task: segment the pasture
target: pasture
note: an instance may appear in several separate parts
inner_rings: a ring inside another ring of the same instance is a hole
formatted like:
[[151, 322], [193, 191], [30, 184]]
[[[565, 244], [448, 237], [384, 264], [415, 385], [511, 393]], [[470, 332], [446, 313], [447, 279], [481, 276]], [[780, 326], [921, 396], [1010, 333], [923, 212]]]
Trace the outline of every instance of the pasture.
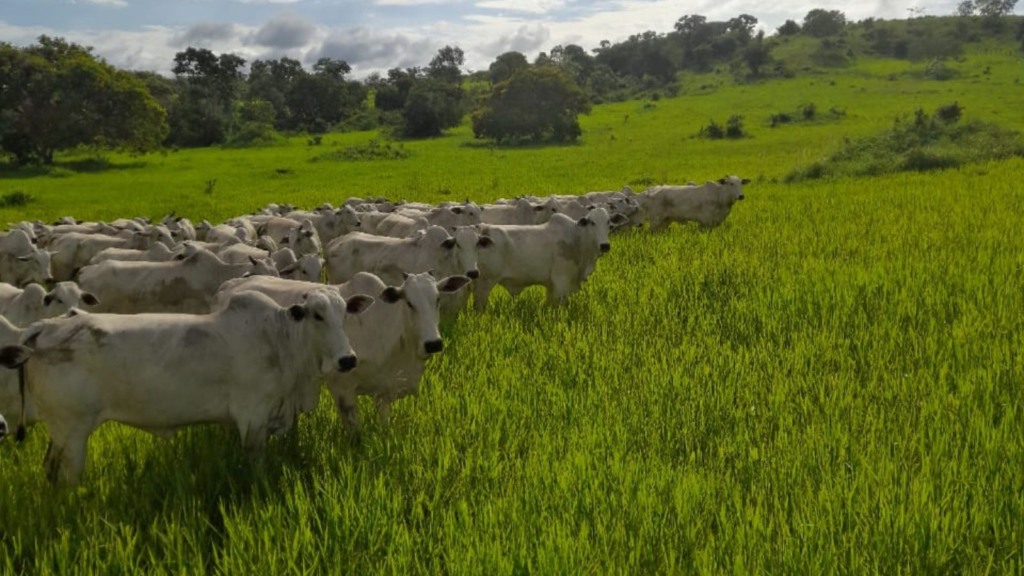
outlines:
[[[785, 172], [826, 155], [843, 141], [890, 126], [894, 116], [958, 101], [969, 116], [1024, 130], [1020, 78], [1020, 57], [994, 51], [968, 55], [958, 79], [938, 83], [914, 75], [923, 64], [864, 62], [852, 69], [753, 85], [698, 86], [713, 79], [694, 79], [677, 98], [603, 105], [582, 120], [585, 136], [579, 146], [505, 149], [478, 144], [465, 127], [437, 140], [401, 143], [410, 156], [401, 160], [337, 161], [311, 158], [369, 142], [375, 134], [328, 135], [318, 147], [300, 138], [266, 149], [182, 151], [147, 157], [67, 158], [56, 171], [0, 171], [0, 195], [19, 189], [35, 199], [24, 206], [0, 208], [4, 221], [65, 216], [98, 219], [167, 213], [218, 221], [277, 200], [303, 205], [376, 195], [422, 201], [559, 193], [714, 179], [730, 172], [753, 179], [725, 224], [709, 233], [676, 226], [655, 236], [644, 230], [617, 235], [583, 289], [561, 308], [547, 308], [536, 288], [513, 300], [497, 289], [486, 313], [466, 312], [445, 327], [446, 350], [431, 360], [419, 395], [396, 402], [389, 429], [369, 418], [359, 443], [350, 442], [327, 395], [292, 435], [275, 439], [262, 459], [246, 459], [234, 431], [199, 426], [165, 441], [110, 423], [92, 437], [84, 485], [78, 489], [56, 490], [43, 481], [44, 426], [32, 428], [25, 444], [0, 443], [0, 570], [4, 573], [543, 573], [1018, 573], [1024, 570], [1024, 306], [1024, 161], [1019, 159], [930, 173], [783, 184]], [[768, 116], [811, 102], [847, 113], [839, 119], [770, 129]], [[751, 137], [734, 142], [691, 138], [711, 117], [722, 123], [730, 114], [742, 114]]]

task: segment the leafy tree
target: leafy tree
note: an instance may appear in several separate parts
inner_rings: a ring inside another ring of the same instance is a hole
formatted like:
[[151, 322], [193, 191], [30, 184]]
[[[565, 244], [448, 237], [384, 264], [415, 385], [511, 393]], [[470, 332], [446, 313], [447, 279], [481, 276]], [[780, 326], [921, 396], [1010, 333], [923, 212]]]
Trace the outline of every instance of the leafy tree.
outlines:
[[496, 84], [509, 78], [512, 74], [528, 67], [529, 63], [526, 58], [522, 53], [515, 51], [511, 51], [500, 54], [488, 68], [490, 84]]
[[222, 142], [226, 139], [232, 120], [232, 107], [242, 88], [244, 59], [234, 54], [217, 55], [205, 48], [188, 47], [186, 50], [176, 53], [172, 70], [181, 86], [179, 90], [180, 97], [176, 105], [168, 112], [171, 131], [169, 141], [174, 144], [185, 146], [207, 146]]
[[121, 148], [141, 152], [156, 149], [167, 134], [166, 114], [149, 93], [144, 82], [132, 74], [117, 70], [92, 54], [91, 49], [44, 35], [39, 37], [36, 44], [21, 49], [0, 42], [0, 149], [20, 163], [52, 163], [55, 152], [83, 145], [104, 148]]
[[974, 3], [978, 13], [982, 16], [995, 17], [1002, 17], [1012, 13], [1016, 4], [1017, 0], [975, 0]]
[[425, 137], [438, 136], [448, 129], [459, 125], [463, 114], [462, 103], [463, 92], [458, 86], [432, 78], [425, 78], [417, 81], [411, 88], [402, 112], [404, 123], [402, 131], [405, 136], [414, 137]]
[[961, 17], [967, 17], [975, 15], [976, 11], [976, 7], [973, 0], [962, 0], [957, 6], [955, 14]]
[[764, 42], [764, 33], [762, 30], [743, 50], [743, 59], [752, 75], [759, 76], [762, 67], [770, 63], [772, 59], [770, 46]]
[[843, 12], [836, 10], [827, 10], [815, 8], [809, 11], [804, 18], [802, 29], [804, 34], [816, 37], [823, 37], [837, 35], [846, 27], [846, 19]]
[[785, 21], [783, 25], [777, 28], [777, 33], [781, 36], [789, 36], [799, 34], [801, 30], [800, 25], [793, 20], [790, 19]]
[[580, 113], [588, 113], [591, 105], [583, 91], [568, 78], [564, 72], [552, 67], [538, 67], [534, 66], [515, 73], [509, 79], [494, 86], [490, 96], [472, 115], [472, 128], [476, 138], [495, 140], [499, 142], [527, 139], [534, 141], [549, 139], [557, 142], [574, 141], [582, 134], [577, 118]]
[[433, 79], [450, 84], [458, 86], [461, 82], [462, 76], [461, 67], [464, 63], [464, 54], [461, 48], [446, 45], [438, 51], [438, 53], [430, 62], [427, 68], [427, 76]]

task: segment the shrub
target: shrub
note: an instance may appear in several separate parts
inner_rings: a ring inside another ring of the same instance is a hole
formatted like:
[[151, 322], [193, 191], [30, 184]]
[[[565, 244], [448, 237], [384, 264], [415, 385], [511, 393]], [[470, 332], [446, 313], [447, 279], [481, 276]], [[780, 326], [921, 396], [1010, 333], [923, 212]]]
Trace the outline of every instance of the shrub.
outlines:
[[841, 148], [823, 161], [806, 168], [793, 170], [784, 178], [788, 182], [820, 178], [832, 175], [875, 175], [905, 171], [927, 171], [954, 168], [969, 164], [1024, 156], [1024, 141], [1018, 132], [1005, 129], [996, 124], [977, 121], [961, 124], [962, 107], [957, 102], [938, 108], [933, 116], [918, 108], [910, 118], [902, 117], [894, 120], [892, 128], [871, 136], [855, 140], [845, 140]]
[[15, 190], [0, 197], [0, 207], [16, 207], [23, 206], [35, 200], [34, 197], [21, 190]]

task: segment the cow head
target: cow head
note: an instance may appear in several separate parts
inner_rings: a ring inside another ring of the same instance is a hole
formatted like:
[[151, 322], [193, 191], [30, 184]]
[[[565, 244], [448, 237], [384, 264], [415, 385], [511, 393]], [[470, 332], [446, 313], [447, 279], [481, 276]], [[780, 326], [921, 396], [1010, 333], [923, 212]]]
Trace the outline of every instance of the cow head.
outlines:
[[736, 201], [745, 199], [742, 189], [742, 185], [748, 184], [750, 180], [745, 178], [741, 179], [737, 176], [733, 175], [729, 175], [718, 180], [718, 184], [724, 187], [726, 195], [730, 204]]
[[70, 281], [58, 282], [43, 298], [43, 303], [48, 309], [48, 315], [56, 316], [81, 305], [91, 306], [95, 306], [99, 304], [98, 298], [90, 292], [86, 292], [81, 289], [76, 282]]
[[610, 250], [609, 232], [611, 220], [606, 210], [602, 207], [590, 209], [587, 215], [576, 221], [576, 225], [584, 229], [587, 237], [591, 239], [596, 246], [602, 253]]
[[345, 330], [346, 314], [360, 314], [374, 303], [374, 298], [363, 294], [358, 294], [346, 300], [336, 291], [325, 288], [314, 289], [305, 295], [302, 303], [293, 305], [287, 310], [292, 321], [305, 323], [313, 335], [312, 339], [319, 353], [321, 371], [326, 374], [335, 371], [346, 372], [356, 367], [357, 360]]
[[14, 258], [17, 262], [7, 282], [21, 287], [33, 282], [49, 286], [55, 282], [51, 272], [51, 260], [52, 252], [35, 248], [26, 254]]
[[388, 286], [381, 294], [381, 300], [388, 304], [399, 305], [404, 302], [407, 312], [405, 323], [406, 330], [415, 331], [417, 343], [417, 354], [422, 358], [443, 350], [443, 342], [439, 330], [439, 297], [441, 293], [449, 294], [457, 292], [471, 281], [467, 276], [454, 275], [436, 281], [430, 272], [415, 274], [403, 273], [404, 281], [400, 287]]

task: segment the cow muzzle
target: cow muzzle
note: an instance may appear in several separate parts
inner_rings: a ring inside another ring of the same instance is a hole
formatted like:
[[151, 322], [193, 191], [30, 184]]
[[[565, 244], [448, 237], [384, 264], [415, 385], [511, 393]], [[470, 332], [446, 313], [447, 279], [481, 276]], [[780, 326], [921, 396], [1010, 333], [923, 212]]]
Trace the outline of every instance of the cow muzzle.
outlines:
[[347, 372], [353, 370], [357, 365], [357, 357], [354, 355], [349, 355], [340, 358], [337, 363], [337, 367], [339, 371], [343, 372]]
[[442, 351], [444, 346], [442, 341], [444, 340], [438, 339], [436, 340], [432, 340], [424, 343], [424, 348], [427, 354], [431, 354], [438, 353]]
[[465, 275], [471, 279], [475, 279], [479, 278], [480, 272], [476, 269], [472, 269], [467, 272]]
[[741, 194], [736, 198], [739, 200], [743, 200], [745, 199], [745, 195]]
[[599, 247], [602, 253], [606, 253], [610, 251], [611, 247], [610, 243], [601, 243]]

